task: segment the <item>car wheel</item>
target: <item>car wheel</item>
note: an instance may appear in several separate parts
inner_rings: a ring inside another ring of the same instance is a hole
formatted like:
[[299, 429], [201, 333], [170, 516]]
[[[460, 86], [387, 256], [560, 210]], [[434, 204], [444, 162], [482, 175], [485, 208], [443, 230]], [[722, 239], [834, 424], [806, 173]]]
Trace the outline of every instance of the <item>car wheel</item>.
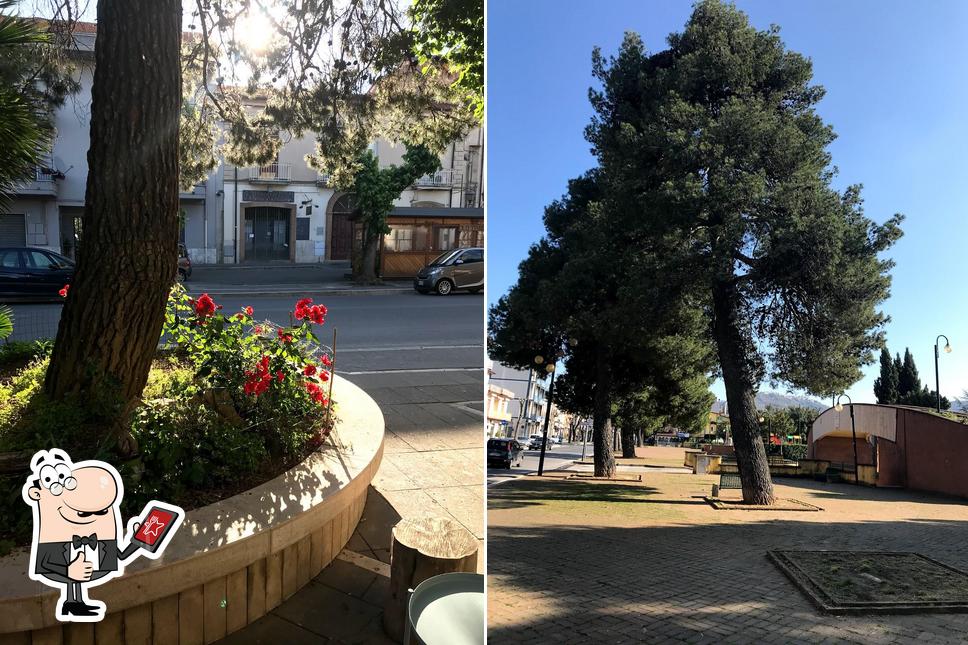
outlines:
[[441, 279], [436, 285], [436, 292], [440, 295], [446, 295], [450, 294], [453, 288], [453, 285], [449, 279]]
[[180, 269], [178, 271], [178, 280], [181, 282], [185, 282], [188, 280], [188, 276], [186, 272], [184, 270]]

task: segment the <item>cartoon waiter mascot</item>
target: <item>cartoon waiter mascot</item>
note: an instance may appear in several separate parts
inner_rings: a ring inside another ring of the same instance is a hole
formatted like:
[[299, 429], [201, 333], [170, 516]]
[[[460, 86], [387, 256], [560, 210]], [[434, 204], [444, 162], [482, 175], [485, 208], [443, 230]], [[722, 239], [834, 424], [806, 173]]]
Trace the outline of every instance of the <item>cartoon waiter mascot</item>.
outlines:
[[62, 621], [95, 622], [102, 619], [106, 610], [105, 603], [87, 598], [86, 589], [103, 583], [123, 573], [125, 565], [139, 555], [153, 559], [159, 557], [181, 523], [184, 513], [180, 508], [157, 501], [149, 502], [141, 516], [129, 519], [127, 538], [119, 542], [120, 513], [119, 508], [123, 493], [122, 481], [116, 469], [108, 463], [90, 460], [73, 464], [65, 451], [56, 449], [38, 451], [31, 460], [31, 472], [22, 490], [23, 499], [33, 510], [33, 536], [29, 573], [30, 578], [62, 591], [56, 607], [56, 617]]

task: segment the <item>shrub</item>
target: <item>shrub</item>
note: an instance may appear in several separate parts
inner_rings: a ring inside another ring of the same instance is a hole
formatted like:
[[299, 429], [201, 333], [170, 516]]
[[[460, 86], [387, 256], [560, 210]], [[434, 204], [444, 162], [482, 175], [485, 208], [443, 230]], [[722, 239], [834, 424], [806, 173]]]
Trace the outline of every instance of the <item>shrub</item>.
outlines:
[[[0, 388], [0, 451], [30, 451], [59, 446], [77, 460], [93, 458], [114, 462], [125, 481], [124, 514], [138, 512], [147, 500], [161, 499], [188, 507], [208, 503], [225, 494], [232, 494], [271, 476], [319, 445], [332, 428], [329, 392], [331, 356], [314, 333], [314, 325], [324, 324], [326, 308], [307, 299], [298, 301], [293, 312], [294, 324], [282, 327], [255, 320], [250, 306], [227, 317], [208, 295], [191, 300], [180, 285], [175, 284], [168, 302], [162, 338], [170, 351], [154, 362], [142, 395], [142, 405], [132, 414], [131, 433], [139, 445], [139, 456], [125, 463], [118, 463], [111, 446], [91, 446], [84, 430], [99, 406], [48, 401], [42, 390], [49, 359], [50, 343], [9, 344], [6, 353], [32, 360]], [[29, 509], [20, 498], [23, 475], [0, 477], [0, 516], [6, 519], [0, 530], [0, 544], [11, 538], [20, 543], [29, 538], [31, 526]]]

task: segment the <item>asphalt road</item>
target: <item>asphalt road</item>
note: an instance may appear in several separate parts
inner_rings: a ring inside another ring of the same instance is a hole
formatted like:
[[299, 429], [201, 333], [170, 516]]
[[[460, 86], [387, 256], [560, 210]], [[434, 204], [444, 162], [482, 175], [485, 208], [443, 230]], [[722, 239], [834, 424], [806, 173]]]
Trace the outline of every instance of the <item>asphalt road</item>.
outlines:
[[[487, 485], [490, 486], [515, 479], [519, 477], [537, 473], [540, 457], [540, 450], [527, 450], [525, 454], [521, 467], [509, 469], [487, 467]], [[546, 451], [544, 467], [545, 471], [562, 469], [574, 467], [574, 461], [581, 459], [581, 443], [573, 444], [556, 444], [550, 451]], [[587, 449], [587, 454], [592, 455], [590, 444]]]
[[[327, 306], [329, 312], [325, 325], [317, 331], [327, 345], [331, 344], [333, 330], [337, 330], [337, 346], [340, 371], [367, 371], [429, 369], [484, 369], [484, 296], [458, 293], [445, 297], [404, 292], [400, 294], [372, 296], [328, 296], [316, 300]], [[55, 337], [62, 304], [25, 303], [11, 305], [15, 320], [13, 340], [30, 340]], [[256, 319], [270, 320], [278, 324], [287, 324], [296, 299], [291, 297], [233, 297], [216, 298], [224, 312], [238, 311], [242, 306], [253, 306]]]

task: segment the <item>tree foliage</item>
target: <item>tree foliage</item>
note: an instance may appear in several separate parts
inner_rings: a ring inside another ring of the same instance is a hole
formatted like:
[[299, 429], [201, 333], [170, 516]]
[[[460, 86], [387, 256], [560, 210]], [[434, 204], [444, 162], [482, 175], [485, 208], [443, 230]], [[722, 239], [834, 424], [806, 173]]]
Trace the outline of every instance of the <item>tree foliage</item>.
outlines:
[[649, 54], [637, 34], [627, 34], [616, 57], [606, 58], [596, 49], [592, 68], [601, 88], [590, 92], [595, 115], [585, 132], [600, 163], [602, 185], [634, 234], [644, 239], [675, 240], [660, 257], [660, 276], [688, 276], [705, 294], [725, 384], [745, 500], [764, 504], [772, 501], [772, 487], [756, 422], [753, 396], [765, 377], [823, 396], [843, 390], [861, 377], [861, 369], [882, 345], [886, 317], [878, 308], [889, 293], [891, 261], [880, 257], [900, 236], [900, 214], [879, 225], [864, 215], [859, 185], [840, 191], [831, 185], [835, 172], [827, 149], [835, 135], [814, 109], [825, 91], [811, 82], [812, 66], [808, 58], [786, 49], [775, 26], [763, 32], [751, 26], [745, 13], [718, 0], [698, 1], [684, 31], [669, 36], [667, 50]]
[[519, 280], [491, 310], [489, 322], [489, 350], [495, 359], [522, 368], [530, 366], [535, 355], [552, 356], [565, 340], [565, 371], [555, 387], [564, 410], [593, 417], [596, 473], [610, 475], [615, 469], [610, 455], [612, 417], [622, 400], [652, 388], [670, 402], [695, 375], [705, 375], [711, 367], [711, 347], [702, 311], [686, 294], [674, 298], [675, 290], [668, 279], [659, 286], [655, 271], [659, 257], [665, 250], [666, 240], [633, 243], [607, 196], [601, 191], [598, 172], [592, 171], [569, 182], [568, 193], [545, 209], [546, 237], [533, 246], [519, 268]]
[[425, 74], [446, 74], [448, 78], [453, 78], [452, 87], [464, 95], [466, 104], [472, 108], [477, 119], [483, 122], [484, 112], [484, 0], [414, 0], [410, 13], [414, 27], [414, 50]]
[[[873, 385], [877, 403], [882, 404], [897, 404], [936, 408], [938, 403], [937, 392], [922, 385], [918, 370], [909, 348], [905, 348], [903, 360], [898, 353], [893, 360], [885, 347], [880, 354], [880, 374]], [[941, 409], [946, 410], [951, 408], [951, 402], [947, 397], [941, 396]]]
[[364, 250], [361, 277], [363, 281], [376, 281], [376, 260], [380, 238], [391, 230], [386, 222], [394, 203], [405, 189], [421, 176], [436, 171], [440, 166], [439, 157], [424, 146], [408, 146], [401, 165], [380, 168], [378, 158], [368, 149], [361, 156], [353, 183], [345, 188], [352, 190], [360, 224], [362, 225]]
[[891, 357], [890, 353], [885, 346], [881, 349], [880, 358], [880, 372], [874, 383], [874, 393], [876, 398], [876, 402], [880, 404], [887, 404], [894, 403], [898, 400], [899, 394], [899, 374], [895, 364]]
[[48, 38], [35, 23], [6, 14], [15, 4], [15, 0], [0, 0], [0, 41], [0, 143], [0, 210], [8, 202], [16, 185], [33, 177], [35, 170], [50, 139], [50, 128], [47, 103], [35, 88], [34, 79], [41, 74], [41, 69], [35, 64], [38, 51], [48, 42]]

